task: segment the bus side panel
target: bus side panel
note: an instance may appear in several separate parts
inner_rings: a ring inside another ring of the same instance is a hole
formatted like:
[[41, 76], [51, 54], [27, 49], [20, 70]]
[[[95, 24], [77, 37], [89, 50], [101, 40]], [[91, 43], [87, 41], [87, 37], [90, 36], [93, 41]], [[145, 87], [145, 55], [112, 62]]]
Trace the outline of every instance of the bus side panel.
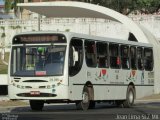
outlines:
[[136, 86], [136, 99], [137, 99], [147, 96], [152, 95], [154, 90], [153, 86]]
[[135, 82], [136, 98], [138, 98], [136, 99], [151, 95], [154, 93], [154, 72], [152, 71], [138, 70], [137, 71], [137, 80]]
[[[122, 84], [122, 83], [124, 80], [125, 79], [121, 77], [121, 71], [120, 71], [117, 73], [117, 70], [113, 70], [105, 68], [103, 69], [104, 68], [97, 69], [99, 68], [83, 68], [83, 70], [81, 70], [79, 74], [75, 75], [74, 77], [70, 77], [69, 80], [69, 90], [70, 88], [69, 98], [72, 100], [82, 100], [82, 94], [83, 88], [85, 85], [87, 81], [91, 82], [92, 86], [93, 84], [94, 94], [94, 100], [115, 100], [126, 99], [126, 97], [127, 85]], [[118, 74], [119, 77], [116, 80], [117, 75]], [[106, 73], [104, 76], [103, 73]]]
[[125, 85], [124, 87], [120, 86], [94, 86], [95, 92], [94, 96], [95, 94], [95, 100], [121, 100], [126, 99], [126, 92], [127, 88]]
[[84, 83], [86, 79], [86, 72], [84, 71], [79, 71], [81, 72], [76, 75], [72, 77], [69, 77], [69, 99], [74, 101], [75, 100], [82, 100], [82, 92], [84, 87]]

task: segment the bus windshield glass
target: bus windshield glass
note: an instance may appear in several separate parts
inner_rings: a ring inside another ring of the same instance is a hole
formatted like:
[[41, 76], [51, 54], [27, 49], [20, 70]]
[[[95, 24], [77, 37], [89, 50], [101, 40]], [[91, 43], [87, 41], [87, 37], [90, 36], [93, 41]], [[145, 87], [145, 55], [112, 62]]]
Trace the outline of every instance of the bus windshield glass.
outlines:
[[50, 76], [63, 75], [64, 62], [66, 46], [58, 45], [51, 46], [53, 45], [50, 45], [46, 46], [16, 46], [12, 47], [11, 66], [11, 75], [14, 76]]

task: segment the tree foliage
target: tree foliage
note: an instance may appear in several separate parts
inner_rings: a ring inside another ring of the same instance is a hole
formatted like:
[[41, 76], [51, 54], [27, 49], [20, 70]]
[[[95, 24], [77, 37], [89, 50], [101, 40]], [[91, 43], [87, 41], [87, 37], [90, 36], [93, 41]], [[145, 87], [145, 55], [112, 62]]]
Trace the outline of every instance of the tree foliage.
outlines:
[[[12, 9], [13, 7], [15, 16], [19, 16], [17, 15], [18, 13], [18, 9], [17, 4], [20, 3], [24, 3], [24, 0], [13, 0]], [[20, 8], [20, 12], [24, 11], [22, 10], [24, 9]]]
[[138, 8], [139, 9], [144, 10], [149, 13], [157, 12], [160, 8], [160, 0], [137, 0]]
[[10, 0], [4, 0], [5, 4], [5, 12], [8, 13], [9, 13], [9, 12], [12, 7], [12, 1]]
[[79, 0], [77, 1], [82, 1], [91, 3], [101, 5], [115, 10], [119, 12], [124, 14], [128, 14], [133, 11], [135, 10], [144, 11], [148, 13], [150, 13], [157, 12], [160, 8], [160, 0]]
[[[23, 0], [4, 0], [5, 2], [5, 12], [8, 13], [10, 13], [8, 12], [12, 9], [14, 9], [15, 16], [17, 16], [18, 9], [17, 4], [18, 3], [23, 3], [25, 1]], [[22, 8], [19, 10], [22, 11]]]

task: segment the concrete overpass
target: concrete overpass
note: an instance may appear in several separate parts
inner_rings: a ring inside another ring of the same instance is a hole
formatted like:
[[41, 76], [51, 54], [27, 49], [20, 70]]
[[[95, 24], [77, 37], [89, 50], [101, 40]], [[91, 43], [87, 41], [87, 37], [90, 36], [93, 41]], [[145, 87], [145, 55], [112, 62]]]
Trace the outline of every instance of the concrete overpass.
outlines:
[[53, 2], [48, 2], [30, 3], [22, 3], [17, 5], [31, 11], [43, 15], [47, 17], [57, 17], [62, 18], [60, 17], [73, 18], [81, 18], [79, 17], [86, 18], [99, 18], [108, 19], [119, 22], [126, 26], [129, 30], [132, 34], [133, 33], [139, 42], [143, 42], [148, 43], [148, 41], [146, 37], [140, 28], [131, 20], [127, 17], [113, 10], [97, 5], [81, 2], [59, 1], [57, 1]]
[[154, 87], [155, 93], [160, 93], [160, 73], [159, 75], [160, 67], [160, 47], [159, 43], [155, 38], [149, 31], [133, 22], [133, 21], [126, 16], [123, 15], [113, 10], [97, 5], [89, 4], [89, 3], [65, 1], [57, 1], [55, 2], [50, 2], [30, 3], [22, 3], [17, 5], [20, 7], [22, 7], [36, 13], [41, 14], [47, 17], [57, 17], [62, 18], [60, 17], [75, 18], [81, 18], [79, 17], [88, 18], [99, 18], [108, 19], [119, 22], [128, 28], [128, 29], [135, 37], [138, 42], [149, 43], [153, 44], [154, 48], [154, 64], [155, 74], [154, 72], [155, 80], [155, 89]]

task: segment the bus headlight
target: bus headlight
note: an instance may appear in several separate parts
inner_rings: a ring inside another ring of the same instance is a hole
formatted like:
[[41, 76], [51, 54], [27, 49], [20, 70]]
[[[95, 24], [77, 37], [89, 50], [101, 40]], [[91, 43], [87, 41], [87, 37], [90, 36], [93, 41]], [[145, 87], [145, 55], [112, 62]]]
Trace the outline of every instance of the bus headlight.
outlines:
[[47, 89], [50, 89], [52, 87], [49, 85], [47, 85]]

